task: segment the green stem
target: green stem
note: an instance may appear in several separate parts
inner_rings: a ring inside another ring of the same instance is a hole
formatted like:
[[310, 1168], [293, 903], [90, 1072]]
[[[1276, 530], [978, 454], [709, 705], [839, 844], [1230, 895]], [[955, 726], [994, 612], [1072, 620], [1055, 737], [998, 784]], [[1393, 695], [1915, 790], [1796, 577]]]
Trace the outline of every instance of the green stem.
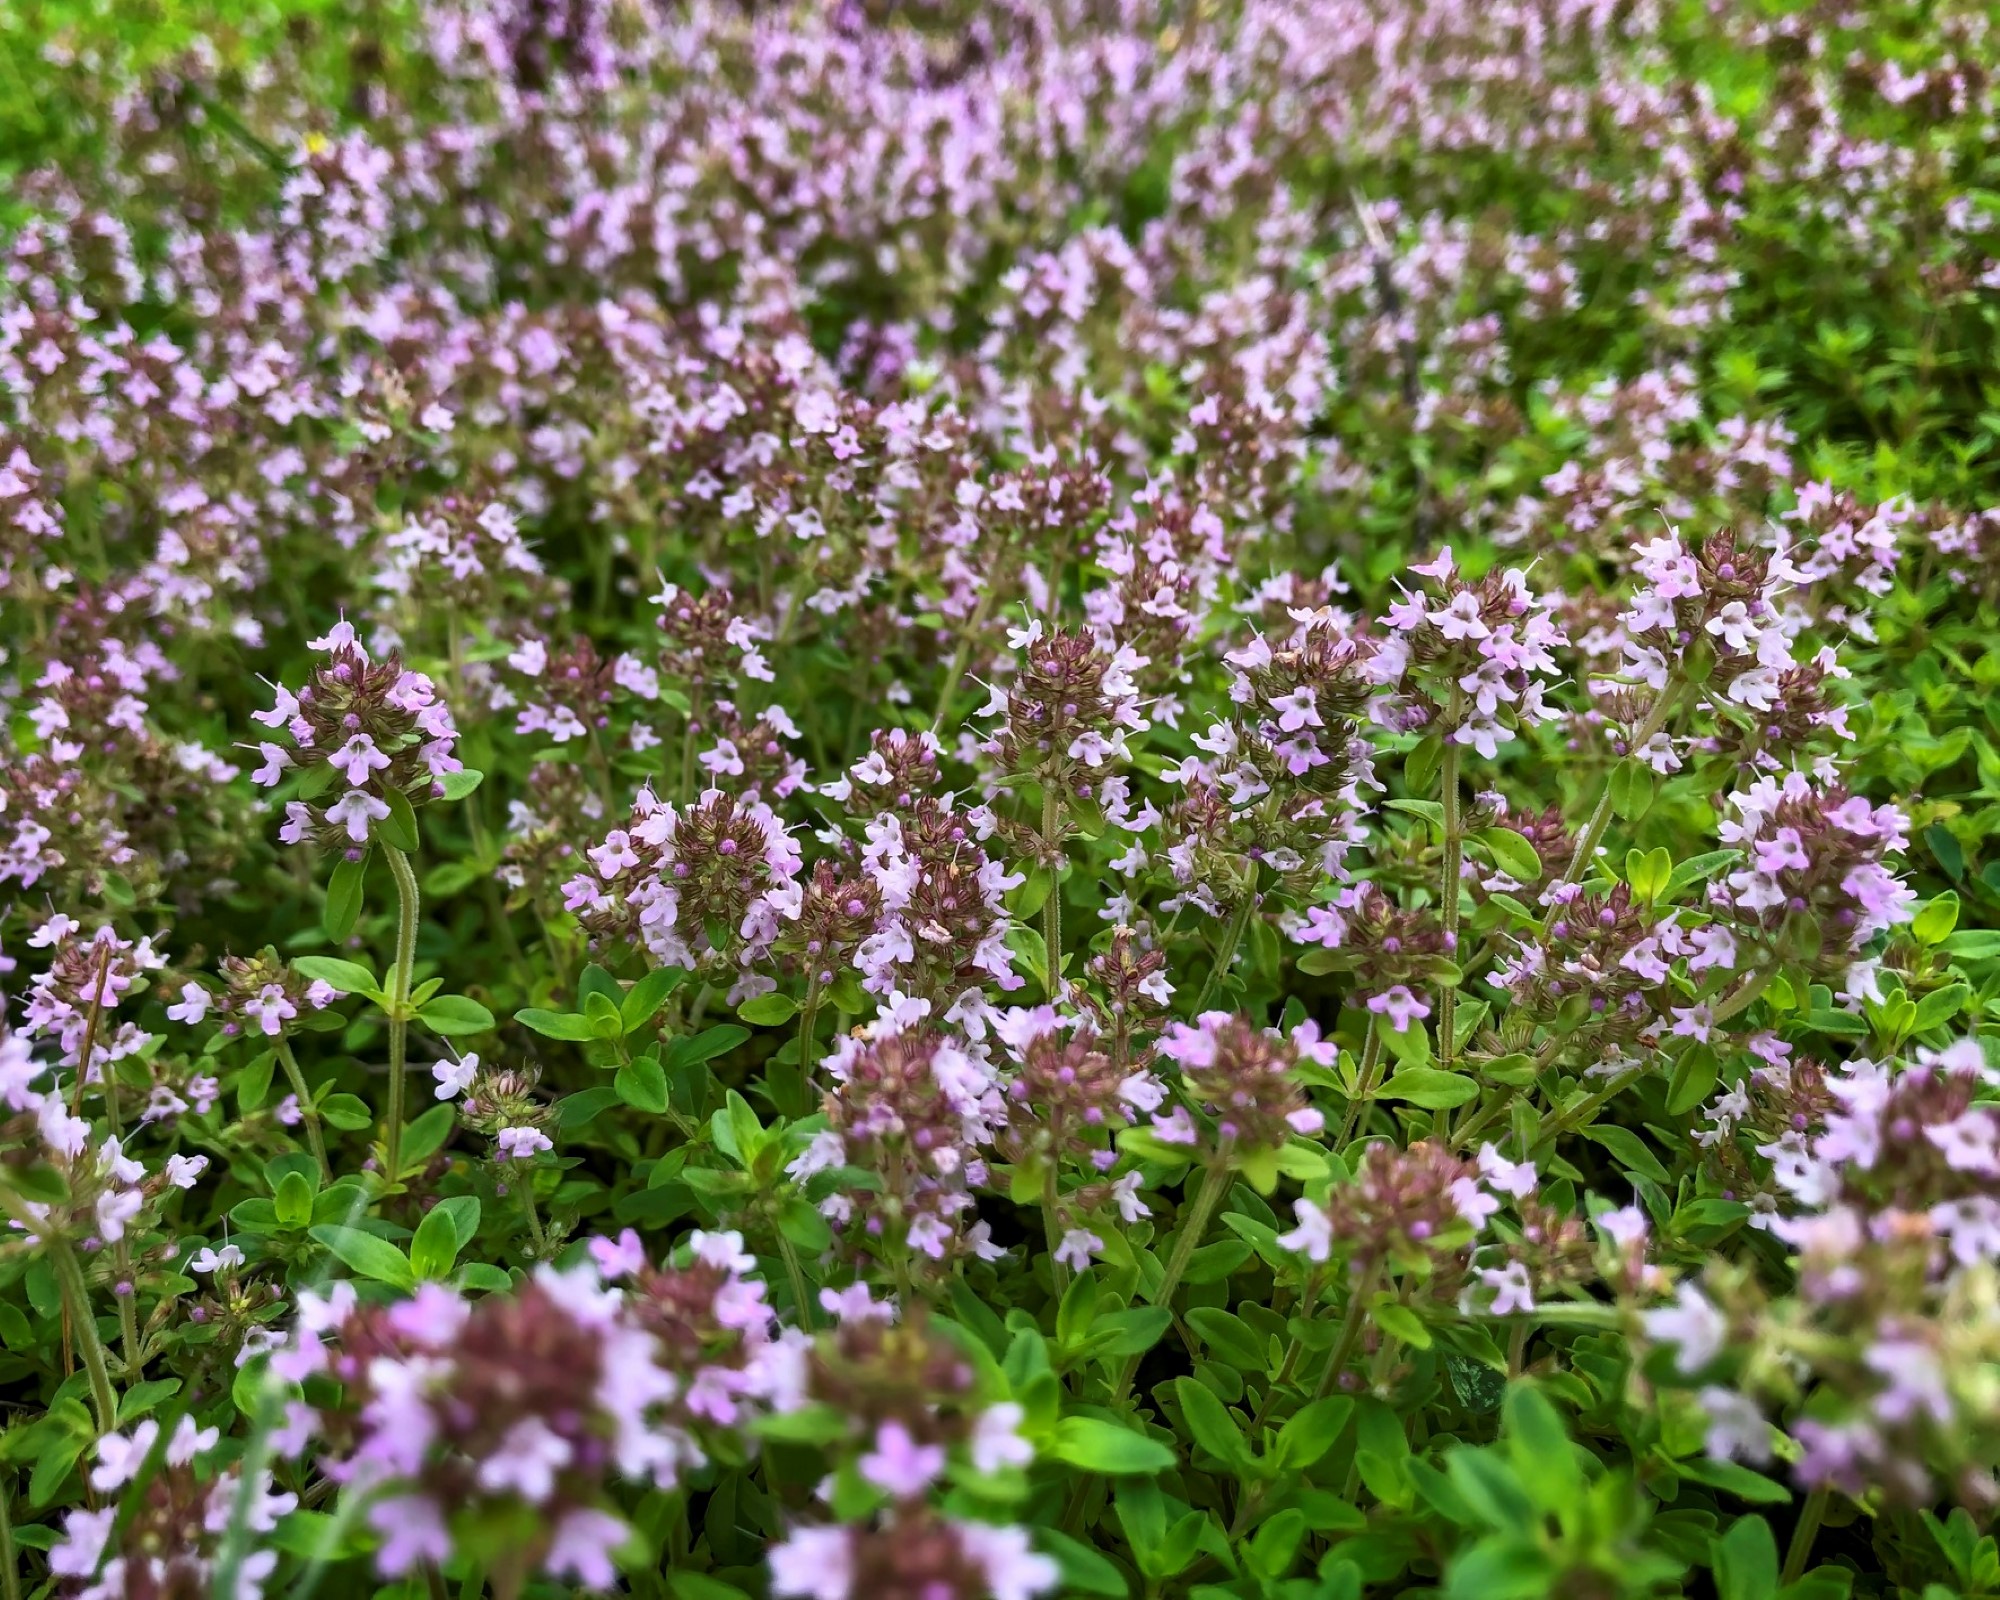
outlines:
[[1062, 812], [1062, 797], [1052, 780], [1044, 781], [1041, 830], [1044, 846], [1052, 858], [1049, 864], [1051, 882], [1043, 907], [1049, 996], [1052, 1002], [1060, 998], [1064, 988], [1061, 973], [1061, 872], [1063, 857], [1061, 848]]
[[803, 1115], [812, 1108], [815, 1032], [822, 1001], [822, 988], [816, 966], [809, 980], [806, 997], [801, 1013], [796, 1063], [803, 1102], [796, 1114]]
[[[1583, 834], [1579, 838], [1558, 888], [1579, 881], [1592, 859], [1610, 820], [1612, 798], [1619, 774], [1662, 729], [1685, 684], [1678, 672], [1672, 671], [1644, 720], [1635, 732], [1632, 743], [1607, 775], [1603, 791]], [[1543, 928], [1555, 919], [1556, 908], [1552, 906]]]
[[965, 628], [960, 632], [959, 641], [941, 687], [931, 727], [934, 733], [942, 726], [954, 696], [961, 685], [977, 641], [998, 600], [1000, 586], [994, 577], [989, 576]]
[[385, 845], [385, 852], [398, 890], [399, 912], [396, 954], [389, 995], [389, 1080], [384, 1137], [386, 1186], [393, 1187], [400, 1181], [409, 998], [412, 986], [420, 891], [408, 857], [401, 849]]
[[1380, 1260], [1370, 1263], [1354, 1286], [1336, 1343], [1315, 1389], [1313, 1397], [1315, 1401], [1326, 1397], [1332, 1390], [1351, 1357], [1365, 1320], [1366, 1309], [1381, 1274]]
[[[1441, 878], [1441, 907], [1446, 957], [1455, 964], [1459, 955], [1458, 949], [1463, 843], [1460, 824], [1460, 767], [1461, 747], [1447, 735], [1441, 769], [1444, 842]], [[1439, 1053], [1443, 1070], [1452, 1071], [1456, 1054], [1455, 1014], [1459, 978], [1453, 977], [1441, 981], [1439, 989]], [[1459, 703], [1459, 692], [1453, 691], [1454, 722]]]
[[276, 1052], [298, 1102], [309, 1145], [321, 1171], [324, 1186], [331, 1184], [332, 1174], [325, 1146], [318, 1112], [301, 1069], [287, 1038], [281, 1034], [277, 1041]]
[[[121, 1238], [114, 1246], [114, 1262], [117, 1274], [112, 1295], [120, 1329], [120, 1346], [123, 1358], [123, 1373], [128, 1383], [137, 1382], [141, 1375], [141, 1356], [136, 1308], [136, 1282], [132, 1270], [129, 1238]], [[119, 1292], [119, 1285], [124, 1285], [129, 1292]]]
[[795, 1301], [799, 1326], [810, 1333], [815, 1327], [815, 1307], [809, 1296], [808, 1286], [795, 1247], [780, 1227], [775, 1230], [780, 1254]]
[[1718, 1024], [1735, 1016], [1755, 1001], [1776, 977], [1775, 966], [1751, 975], [1725, 1000], [1715, 1008], [1712, 1014], [1712, 1024]]
[[20, 1577], [12, 1532], [8, 1490], [5, 1482], [0, 1482], [0, 1600], [21, 1600]]
[[98, 1334], [82, 1269], [68, 1241], [51, 1237], [48, 1242], [48, 1253], [78, 1349], [87, 1373], [101, 1433], [114, 1432], [117, 1422], [117, 1401], [110, 1380], [104, 1348]]
[[1788, 1586], [1803, 1576], [1832, 1493], [1823, 1486], [1812, 1491], [1803, 1508], [1789, 1544], [1780, 1582], [1781, 1586]]
[[[1279, 1391], [1292, 1380], [1304, 1350], [1304, 1345], [1294, 1338], [1290, 1343], [1280, 1369], [1266, 1390], [1253, 1418], [1250, 1430], [1253, 1440], [1266, 1419]], [[1300, 1302], [1299, 1315], [1309, 1321], [1317, 1307], [1321, 1286], [1322, 1268], [1315, 1264], [1308, 1273]]]
[[[1225, 1149], [1205, 1171], [1203, 1181], [1183, 1220], [1157, 1292], [1148, 1297], [1151, 1304], [1171, 1307], [1171, 1302], [1212, 1213], [1229, 1186], [1230, 1172]], [[1128, 1361], [1113, 1394], [1112, 1405], [1122, 1404], [1136, 1375], [1140, 1358], [1134, 1355]]]
[[1350, 1099], [1334, 1149], [1344, 1150], [1362, 1110], [1372, 1097], [1375, 1089], [1374, 1080], [1380, 1064], [1381, 1051], [1380, 1020], [1378, 1015], [1371, 1013], [1354, 1095]]
[[1258, 898], [1253, 884], [1244, 890], [1243, 895], [1234, 911], [1216, 955], [1216, 960], [1197, 997], [1191, 1015], [1197, 1017], [1205, 1011], [1212, 996], [1228, 973], [1257, 906]]
[[1050, 1256], [1050, 1269], [1055, 1298], [1060, 1303], [1070, 1281], [1068, 1268], [1058, 1257], [1062, 1234], [1058, 1216], [1059, 1191], [1057, 1167], [1052, 1154], [1044, 1165], [1041, 1206], [1044, 1222], [1046, 1243]]
[[520, 1173], [518, 1187], [521, 1197], [523, 1214], [538, 1258], [545, 1254], [547, 1243], [546, 1237], [534, 1196], [534, 1169], [524, 1163]]

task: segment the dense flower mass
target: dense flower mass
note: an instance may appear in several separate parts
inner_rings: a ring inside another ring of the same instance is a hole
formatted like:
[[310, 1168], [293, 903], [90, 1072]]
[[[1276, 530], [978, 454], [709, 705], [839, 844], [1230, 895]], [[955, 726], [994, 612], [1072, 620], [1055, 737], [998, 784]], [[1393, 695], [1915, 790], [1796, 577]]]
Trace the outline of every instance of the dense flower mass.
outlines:
[[1995, 1591], [2000, 1458], [2000, 477], [1989, 383], [2000, 354], [2000, 33], [1975, 4], [1003, 0], [991, 5], [641, 0], [30, 7], [1, 32], [0, 150], [0, 1400], [0, 1600], [630, 1594], [674, 1600], [1362, 1600], [1366, 1596], [1938, 1600]]

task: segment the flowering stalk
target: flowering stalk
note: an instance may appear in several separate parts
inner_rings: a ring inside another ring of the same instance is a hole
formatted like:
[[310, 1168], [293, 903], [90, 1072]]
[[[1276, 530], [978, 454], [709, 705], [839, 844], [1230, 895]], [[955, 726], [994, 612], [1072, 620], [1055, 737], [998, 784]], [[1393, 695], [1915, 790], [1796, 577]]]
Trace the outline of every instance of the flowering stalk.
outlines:
[[1051, 1001], [1059, 1000], [1064, 987], [1061, 975], [1061, 874], [1064, 861], [1062, 846], [1063, 811], [1060, 790], [1052, 782], [1044, 784], [1041, 829], [1043, 841], [1049, 856], [1050, 885], [1043, 905], [1045, 949], [1048, 979], [1047, 989]]
[[[1443, 852], [1440, 901], [1446, 958], [1456, 965], [1461, 891], [1463, 835], [1461, 830], [1459, 773], [1461, 746], [1447, 737], [1441, 761], [1441, 792], [1443, 812]], [[1439, 982], [1439, 1053], [1444, 1071], [1452, 1068], [1456, 1054], [1455, 1014], [1458, 988], [1464, 974], [1455, 968]], [[1454, 721], [1461, 695], [1454, 690], [1452, 710]]]
[[396, 846], [383, 845], [398, 892], [398, 926], [395, 962], [389, 986], [389, 1079], [384, 1129], [385, 1181], [392, 1188], [400, 1179], [401, 1140], [404, 1117], [405, 1061], [420, 890], [407, 855]]
[[1372, 1012], [1358, 1070], [1355, 1090], [1346, 1110], [1339, 1135], [1333, 1144], [1336, 1150], [1344, 1150], [1359, 1118], [1375, 1091], [1375, 1077], [1380, 1065], [1381, 1055], [1380, 1016]]
[[1372, 1258], [1355, 1283], [1340, 1331], [1312, 1397], [1316, 1401], [1330, 1394], [1351, 1357], [1364, 1325], [1366, 1310], [1381, 1275], [1382, 1265], [1380, 1258]]
[[1198, 1017], [1207, 1009], [1217, 989], [1228, 974], [1257, 905], [1258, 897], [1253, 880], [1243, 891], [1217, 948], [1215, 961], [1200, 990], [1191, 1014]]
[[110, 1433], [117, 1425], [117, 1400], [109, 1376], [105, 1350], [99, 1337], [81, 1266], [68, 1240], [52, 1237], [47, 1240], [49, 1257], [56, 1277], [65, 1315], [87, 1374], [101, 1433]]
[[286, 1035], [280, 1033], [275, 1042], [275, 1050], [297, 1101], [310, 1148], [319, 1166], [323, 1182], [331, 1183], [333, 1173], [326, 1150], [318, 1109]]
[[1831, 1496], [1831, 1490], [1823, 1485], [1810, 1492], [1802, 1510], [1789, 1544], [1780, 1580], [1781, 1585], [1789, 1586], [1803, 1575]]
[[[1181, 1224], [1174, 1247], [1157, 1291], [1148, 1296], [1150, 1304], [1171, 1308], [1172, 1299], [1206, 1228], [1209, 1219], [1230, 1184], [1230, 1169], [1225, 1153], [1206, 1168], [1202, 1182]], [[1112, 1405], [1123, 1405], [1135, 1377], [1140, 1359], [1137, 1355], [1130, 1357], [1112, 1392]]]
[[[1677, 670], [1671, 670], [1642, 723], [1606, 777], [1600, 797], [1557, 887], [1566, 887], [1581, 880], [1609, 824], [1613, 797], [1619, 776], [1627, 764], [1640, 758], [1640, 754], [1663, 728], [1673, 707], [1686, 685], [1685, 677]], [[1548, 920], [1553, 921], [1557, 913], [1553, 902]]]

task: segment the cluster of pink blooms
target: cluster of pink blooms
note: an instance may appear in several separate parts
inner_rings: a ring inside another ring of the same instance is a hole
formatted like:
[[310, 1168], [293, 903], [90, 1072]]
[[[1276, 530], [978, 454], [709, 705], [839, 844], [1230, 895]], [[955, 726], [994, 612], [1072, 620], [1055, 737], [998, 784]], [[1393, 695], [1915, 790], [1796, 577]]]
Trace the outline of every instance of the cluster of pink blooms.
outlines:
[[610, 1584], [630, 1529], [604, 1502], [613, 1478], [670, 1488], [704, 1461], [704, 1430], [738, 1428], [752, 1408], [796, 1405], [803, 1356], [796, 1335], [780, 1334], [737, 1235], [696, 1233], [687, 1266], [654, 1269], [630, 1233], [618, 1241], [595, 1240], [591, 1260], [565, 1271], [543, 1266], [515, 1292], [474, 1301], [435, 1283], [390, 1306], [362, 1306], [348, 1283], [300, 1295], [296, 1332], [271, 1358], [272, 1373], [293, 1384], [323, 1373], [340, 1385], [337, 1405], [291, 1402], [276, 1445], [288, 1455], [321, 1441], [324, 1469], [351, 1492], [369, 1496], [368, 1520], [381, 1536], [376, 1566], [389, 1576], [452, 1554], [455, 1528], [506, 1522], [510, 1506], [530, 1509], [529, 1546], [507, 1554], [520, 1572], [539, 1571], [596, 1588]]
[[[2000, 225], [1956, 165], [1993, 142], [1988, 31], [1945, 6], [1921, 69], [1837, 8], [1374, 0], [1013, 0], [972, 8], [648, 0], [430, 0], [400, 61], [358, 47], [346, 108], [319, 104], [297, 39], [248, 75], [199, 48], [155, 80], [94, 90], [105, 168], [23, 173], [0, 262], [0, 1147], [6, 1272], [33, 1257], [35, 1322], [88, 1356], [115, 1310], [120, 1388], [174, 1378], [202, 1405], [259, 1358], [288, 1390], [277, 1451], [370, 1528], [380, 1574], [414, 1581], [497, 1548], [495, 1583], [607, 1587], [640, 1539], [635, 1500], [754, 1462], [772, 1594], [819, 1600], [1031, 1600], [1066, 1583], [1040, 1532], [981, 1520], [986, 1493], [1027, 1496], [1024, 1410], [926, 1320], [926, 1305], [1052, 1325], [1168, 1306], [1238, 1178], [1293, 1219], [1257, 1266], [1325, 1300], [1516, 1334], [1554, 1307], [1672, 1348], [1647, 1402], [1700, 1408], [1714, 1452], [1765, 1463], [1785, 1426], [1803, 1487], [2000, 1507], [1990, 1475], [2000, 1141], [1987, 1060], [1918, 1005], [1952, 989], [1949, 945], [1915, 935], [1917, 840], [1944, 866], [1984, 820], [1926, 792], [1931, 774], [1991, 766], [1971, 732], [1906, 782], [1857, 757], [1869, 655], [1930, 649], [1897, 596], [1944, 585], [1944, 610], [2000, 599], [2000, 517], [1878, 487], [1735, 341], [1771, 315], [1772, 271], [1914, 288], [1941, 340], [2000, 287]], [[249, 1472], [238, 1594], [277, 1571], [273, 1526], [295, 1504], [183, 1419], [128, 1517], [109, 1508], [163, 1435], [111, 1409], [49, 1568], [75, 1597], [206, 1592]], [[471, 1189], [527, 1219], [533, 1250], [480, 1260], [393, 1298], [307, 1274], [403, 1236]], [[486, 1029], [478, 1050], [429, 1052], [436, 1102], [363, 1147], [384, 1060], [400, 1108], [406, 1043]], [[1339, 1346], [1328, 1379], [1392, 1398], [1411, 1371], [1393, 1315]], [[1687, 79], [1667, 17], [1756, 70], [1754, 113]], [[1755, 1243], [1694, 1271], [1681, 1204], [1741, 1210]], [[395, 868], [399, 978], [336, 1012], [334, 978], [389, 946], [382, 866]], [[827, 1482], [772, 1489], [771, 1422], [827, 1451]], [[670, 1264], [582, 1218], [700, 1219]], [[1096, 1401], [1086, 1356], [1048, 1372], [1008, 1357], [1008, 1383]], [[412, 810], [468, 796], [424, 838], [420, 902], [408, 876]], [[1794, 218], [1810, 260], [1748, 223]], [[682, 974], [636, 1022], [614, 1002]]]
[[441, 780], [463, 768], [454, 754], [458, 730], [428, 675], [406, 669], [395, 655], [375, 662], [361, 645], [352, 624], [343, 620], [310, 645], [328, 656], [296, 694], [278, 685], [273, 708], [255, 713], [256, 720], [290, 742], [261, 741], [256, 748], [263, 762], [251, 776], [259, 785], [276, 786], [293, 770], [300, 772], [299, 792], [312, 798], [287, 801], [280, 837], [287, 845], [310, 841], [345, 850], [356, 859], [379, 823], [391, 816], [391, 794], [413, 805], [442, 792]]
[[[246, 1490], [241, 1462], [218, 1466], [213, 1458], [220, 1432], [182, 1414], [162, 1444], [162, 1424], [149, 1417], [127, 1432], [110, 1432], [97, 1439], [87, 1481], [95, 1493], [111, 1497], [98, 1509], [75, 1509], [67, 1515], [60, 1540], [49, 1550], [50, 1572], [60, 1580], [62, 1600], [129, 1600], [136, 1596], [227, 1593], [235, 1600], [259, 1600], [280, 1559], [275, 1549], [247, 1547], [231, 1568], [223, 1554], [233, 1524], [239, 1523], [253, 1541], [299, 1505], [297, 1494], [273, 1488], [270, 1471], [261, 1469]], [[118, 1496], [144, 1470], [144, 1484], [128, 1518]], [[228, 1587], [216, 1587], [228, 1572]], [[157, 1465], [145, 1471], [157, 1451]]]
[[1681, 1282], [1672, 1304], [1645, 1314], [1647, 1335], [1673, 1346], [1679, 1372], [1708, 1379], [1697, 1395], [1710, 1418], [1710, 1452], [1765, 1463], [1775, 1454], [1767, 1411], [1801, 1411], [1789, 1428], [1801, 1448], [1791, 1470], [1806, 1488], [1833, 1487], [1857, 1497], [1878, 1486], [1903, 1503], [1926, 1504], [1941, 1488], [1969, 1505], [1990, 1506], [1996, 1495], [1981, 1443], [1991, 1421], [1980, 1372], [2000, 1348], [2000, 1319], [1988, 1283], [2000, 1232], [2000, 1113], [1982, 1099], [1995, 1076], [1985, 1051], [1971, 1039], [1896, 1062], [1858, 1059], [1831, 1069], [1766, 1036], [1755, 1071], [1710, 1104], [1708, 1143], [1762, 1227], [1794, 1252], [1798, 1290], [1789, 1300], [1774, 1302], [1754, 1283], [1724, 1269]]

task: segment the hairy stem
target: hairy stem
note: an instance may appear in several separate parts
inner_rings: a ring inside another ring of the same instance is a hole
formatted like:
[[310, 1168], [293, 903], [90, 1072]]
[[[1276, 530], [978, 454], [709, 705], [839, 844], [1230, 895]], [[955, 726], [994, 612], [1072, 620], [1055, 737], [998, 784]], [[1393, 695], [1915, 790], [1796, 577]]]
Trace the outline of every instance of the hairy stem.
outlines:
[[[1164, 1272], [1158, 1291], [1149, 1297], [1150, 1303], [1171, 1308], [1171, 1301], [1212, 1214], [1229, 1184], [1230, 1172], [1225, 1152], [1205, 1170], [1202, 1183], [1182, 1220], [1173, 1251]], [[1140, 1357], [1129, 1357], [1127, 1364], [1113, 1392], [1112, 1405], [1122, 1404], [1136, 1375]]]
[[1059, 1196], [1057, 1167], [1052, 1155], [1044, 1167], [1041, 1204], [1047, 1245], [1050, 1255], [1050, 1269], [1055, 1298], [1060, 1301], [1069, 1284], [1069, 1269], [1059, 1258], [1062, 1233], [1058, 1213]]
[[52, 1237], [48, 1242], [48, 1253], [82, 1362], [86, 1370], [101, 1433], [114, 1432], [117, 1421], [117, 1401], [109, 1376], [105, 1350], [99, 1337], [81, 1266], [67, 1240]]
[[1061, 972], [1061, 869], [1063, 862], [1061, 849], [1062, 797], [1052, 780], [1044, 784], [1041, 828], [1043, 843], [1050, 856], [1051, 883], [1043, 905], [1044, 929], [1048, 979], [1048, 991], [1051, 1001], [1057, 1000], [1064, 990]]
[[1365, 1312], [1381, 1273], [1380, 1261], [1371, 1261], [1354, 1285], [1337, 1340], [1314, 1391], [1313, 1400], [1325, 1398], [1333, 1389], [1351, 1357], [1366, 1319]]
[[[1627, 764], [1640, 758], [1638, 754], [1664, 726], [1685, 685], [1685, 681], [1677, 671], [1671, 672], [1627, 750], [1608, 773], [1597, 805], [1576, 845], [1558, 888], [1578, 882], [1594, 856], [1610, 821], [1612, 797], [1618, 776]], [[1555, 911], [1552, 906], [1548, 920], [1553, 921]]]
[[1199, 1017], [1207, 1008], [1210, 1000], [1228, 973], [1257, 906], [1258, 897], [1253, 886], [1244, 890], [1243, 895], [1235, 909], [1216, 953], [1215, 963], [1198, 994], [1191, 1015]]
[[1364, 1108], [1373, 1095], [1381, 1054], [1380, 1017], [1371, 1013], [1369, 1027], [1365, 1042], [1354, 1094], [1350, 1099], [1334, 1149], [1344, 1149]]
[[310, 1148], [319, 1166], [324, 1184], [331, 1184], [332, 1173], [325, 1146], [319, 1115], [306, 1081], [287, 1038], [281, 1034], [276, 1042], [276, 1052], [298, 1103]]
[[385, 853], [397, 886], [399, 911], [396, 957], [389, 988], [389, 1079], [384, 1135], [386, 1181], [391, 1187], [400, 1181], [407, 1037], [420, 893], [408, 856], [395, 846], [385, 846]]
[[[1446, 958], [1457, 964], [1463, 843], [1460, 810], [1460, 776], [1461, 748], [1448, 733], [1444, 745], [1440, 776], [1443, 817], [1443, 855], [1441, 871], [1440, 900]], [[1441, 981], [1438, 995], [1439, 1053], [1443, 1070], [1452, 1070], [1456, 1054], [1456, 1005], [1461, 974]], [[1454, 689], [1449, 718], [1455, 724], [1461, 712], [1462, 693]]]
[[962, 631], [951, 662], [944, 677], [931, 726], [933, 733], [941, 727], [949, 711], [953, 697], [961, 686], [977, 641], [991, 615], [999, 597], [999, 584], [990, 577], [981, 592], [972, 614]]
[[1830, 1499], [1831, 1491], [1823, 1486], [1812, 1491], [1805, 1503], [1789, 1544], [1780, 1580], [1781, 1585], [1789, 1586], [1803, 1575], [1808, 1562]]

